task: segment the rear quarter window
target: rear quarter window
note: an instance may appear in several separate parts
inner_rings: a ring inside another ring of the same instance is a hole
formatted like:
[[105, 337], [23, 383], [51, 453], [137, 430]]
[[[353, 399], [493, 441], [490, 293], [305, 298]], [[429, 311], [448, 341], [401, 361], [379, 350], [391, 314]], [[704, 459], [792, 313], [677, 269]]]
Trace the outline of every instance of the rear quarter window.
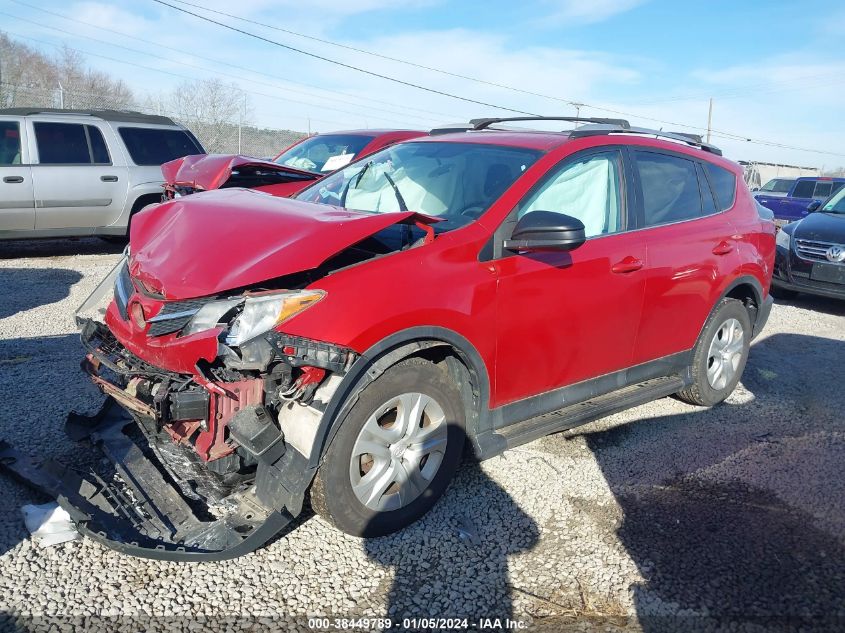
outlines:
[[706, 167], [707, 172], [719, 210], [724, 211], [732, 207], [735, 201], [736, 191], [736, 177], [734, 173], [721, 167], [708, 163], [707, 162]]
[[205, 153], [201, 147], [196, 143], [190, 134], [183, 130], [173, 129], [143, 128], [142, 127], [120, 127], [118, 131], [132, 160], [136, 165], [145, 166], [159, 166], [169, 161], [189, 155]]

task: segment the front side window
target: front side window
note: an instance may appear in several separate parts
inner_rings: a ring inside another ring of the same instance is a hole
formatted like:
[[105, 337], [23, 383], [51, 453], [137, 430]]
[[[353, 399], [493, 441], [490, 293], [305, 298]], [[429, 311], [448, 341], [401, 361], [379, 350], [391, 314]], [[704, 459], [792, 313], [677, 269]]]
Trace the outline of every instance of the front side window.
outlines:
[[21, 164], [21, 141], [19, 123], [12, 121], [0, 121], [0, 166], [9, 166]]
[[645, 226], [652, 226], [676, 222], [696, 218], [702, 216], [702, 203], [694, 161], [674, 156], [642, 151], [634, 152], [642, 189]]
[[165, 163], [189, 155], [206, 153], [185, 130], [175, 129], [148, 128], [134, 127], [120, 127], [118, 131], [125, 144], [131, 158], [136, 165], [143, 166], [159, 166]]
[[375, 137], [371, 135], [326, 134], [313, 136], [295, 145], [278, 156], [274, 162], [282, 165], [316, 173], [322, 173], [334, 171], [349, 164]]
[[295, 199], [372, 213], [411, 211], [437, 217], [442, 221], [434, 223], [434, 229], [440, 232], [460, 227], [481, 216], [539, 156], [540, 151], [476, 143], [438, 142], [399, 143], [358, 161], [303, 190]]
[[829, 200], [828, 200], [820, 210], [824, 212], [845, 214], [845, 188], [840, 188], [836, 194]]
[[765, 184], [761, 189], [761, 191], [777, 193], [788, 193], [795, 181], [792, 179], [772, 179]]
[[42, 122], [35, 122], [34, 128], [40, 164], [91, 164], [91, 158], [85, 126], [81, 124]]
[[574, 161], [568, 160], [548, 177], [518, 208], [519, 219], [530, 212], [541, 210], [565, 214], [583, 221], [586, 237], [618, 232], [622, 227], [620, 189], [620, 156], [618, 151], [609, 151], [590, 155]]

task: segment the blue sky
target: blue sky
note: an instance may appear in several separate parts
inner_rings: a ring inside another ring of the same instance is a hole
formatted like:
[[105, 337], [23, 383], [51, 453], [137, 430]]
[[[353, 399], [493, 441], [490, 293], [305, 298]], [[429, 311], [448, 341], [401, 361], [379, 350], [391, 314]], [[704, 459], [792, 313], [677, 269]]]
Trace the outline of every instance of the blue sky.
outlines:
[[[191, 0], [201, 6], [394, 57], [543, 95], [539, 97], [420, 69], [268, 29], [208, 14], [275, 40], [378, 72], [485, 102], [533, 112], [570, 115], [576, 110], [566, 102], [582, 102], [581, 115], [616, 116], [623, 111], [634, 124], [698, 132], [706, 125], [709, 96], [714, 98], [713, 129], [739, 136], [817, 150], [808, 152], [713, 136], [729, 157], [831, 167], [845, 164], [845, 133], [838, 124], [843, 118], [845, 59], [839, 44], [845, 9], [841, 2], [606, 0], [536, 0], [529, 2], [418, 0]], [[49, 53], [62, 43], [86, 52], [88, 64], [122, 77], [139, 96], [163, 94], [179, 85], [183, 77], [207, 78], [217, 76], [249, 93], [253, 122], [270, 127], [325, 131], [356, 127], [411, 127], [425, 129], [440, 123], [508, 113], [431, 94], [344, 69], [248, 38], [147, 0], [80, 1], [54, 0], [0, 0], [0, 28]], [[67, 21], [37, 8], [60, 13], [102, 28]], [[222, 61], [256, 71], [218, 65]]]

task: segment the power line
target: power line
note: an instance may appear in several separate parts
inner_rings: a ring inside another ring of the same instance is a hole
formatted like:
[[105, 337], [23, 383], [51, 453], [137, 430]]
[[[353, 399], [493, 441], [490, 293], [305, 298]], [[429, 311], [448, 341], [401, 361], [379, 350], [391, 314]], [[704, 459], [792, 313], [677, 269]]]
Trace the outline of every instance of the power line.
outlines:
[[[114, 62], [148, 70], [164, 74], [189, 81], [193, 81], [197, 78], [184, 75], [107, 56], [72, 47], [66, 47], [69, 49], [80, 53]], [[357, 117], [366, 117], [360, 113], [352, 112], [337, 108], [311, 103], [250, 90], [244, 90], [246, 93], [271, 99], [290, 102], [339, 112]], [[19, 38], [36, 42], [59, 49], [62, 47], [56, 44], [28, 36], [21, 35], [7, 30], [6, 32]], [[388, 118], [376, 116], [378, 120], [398, 122]]]
[[[340, 99], [322, 96], [263, 81], [243, 79], [241, 76], [209, 69], [188, 62], [172, 60], [166, 57], [128, 47], [92, 37], [78, 34], [72, 34], [73, 37], [87, 40], [128, 51], [132, 53], [146, 57], [150, 57], [190, 68], [194, 68], [220, 76], [225, 77], [252, 84], [262, 85], [320, 99], [328, 99], [334, 101], [341, 101]], [[442, 119], [435, 119], [373, 106], [347, 103], [347, 105], [415, 119], [422, 121], [440, 123]], [[32, 20], [0, 11], [0, 14], [12, 18], [63, 33], [59, 28], [41, 24]]]
[[498, 105], [439, 90], [372, 71], [336, 60], [285, 44], [213, 19], [174, 5], [162, 0], [151, 0], [157, 3], [208, 22], [270, 44], [342, 67], [408, 87], [474, 104], [524, 115], [539, 116], [534, 113]]
[[[400, 108], [403, 112], [409, 110], [434, 115], [441, 118], [428, 120], [441, 122], [444, 118], [449, 119], [455, 115], [409, 106], [405, 104], [401, 105], [339, 91], [329, 89], [299, 81], [234, 64], [230, 62], [198, 55], [194, 52], [187, 51], [162, 44], [72, 17], [64, 14], [39, 7], [20, 0], [10, 0], [16, 4], [76, 23], [148, 44], [154, 44], [156, 48], [166, 49], [184, 55], [188, 55], [214, 64], [221, 65], [272, 79], [306, 87], [330, 94], [340, 95], [345, 99], [353, 99]], [[309, 96], [339, 100], [341, 99], [310, 94]], [[173, 60], [174, 63], [184, 63]], [[291, 90], [285, 85], [284, 89]], [[86, 37], [80, 35], [76, 37]], [[15, 16], [19, 19], [25, 19]]]
[[382, 54], [318, 37], [301, 33], [221, 11], [212, 9], [184, 0], [171, 0], [177, 3], [190, 6], [213, 14], [220, 15], [265, 28], [274, 30], [298, 37], [390, 61], [460, 79], [519, 93], [557, 101], [574, 107], [578, 105], [577, 101], [540, 93], [466, 75], [427, 65]]
[[[415, 84], [348, 64], [296, 48], [196, 13], [161, 0], [151, 0], [157, 3], [222, 27], [283, 48], [393, 82], [413, 87], [422, 90], [465, 101], [497, 108], [521, 114], [536, 115], [515, 109], [497, 106]], [[712, 135], [731, 140], [736, 140], [773, 147], [838, 156], [845, 156], [845, 154], [799, 147], [765, 140], [748, 138], [742, 135], [718, 130], [711, 130]], [[700, 126], [668, 121], [584, 103], [578, 104], [574, 102], [537, 93], [533, 95], [553, 99], [575, 106], [587, 107], [598, 110], [628, 116], [632, 116], [666, 125], [699, 130], [706, 130]], [[181, 3], [196, 7], [197, 5], [188, 3], [184, 0], [173, 0]], [[501, 85], [500, 87], [520, 91], [512, 87]], [[273, 26], [256, 23], [269, 28]], [[237, 19], [243, 19], [236, 16], [228, 16]], [[474, 78], [461, 77], [465, 79], [474, 80]]]

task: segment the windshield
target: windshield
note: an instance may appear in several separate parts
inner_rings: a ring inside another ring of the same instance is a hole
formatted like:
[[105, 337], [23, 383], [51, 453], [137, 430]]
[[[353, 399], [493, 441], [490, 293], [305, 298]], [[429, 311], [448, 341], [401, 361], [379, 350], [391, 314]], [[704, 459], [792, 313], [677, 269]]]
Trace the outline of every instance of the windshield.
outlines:
[[821, 207], [821, 211], [831, 213], [845, 214], [845, 188], [840, 188], [838, 192]]
[[326, 134], [313, 136], [290, 148], [278, 156], [274, 161], [279, 164], [316, 173], [330, 172], [345, 166], [376, 137], [372, 135], [342, 134]]
[[761, 191], [784, 193], [788, 193], [795, 181], [794, 179], [772, 179], [765, 184], [761, 189]]
[[439, 232], [462, 226], [481, 216], [541, 154], [535, 150], [471, 143], [438, 142], [400, 143], [381, 151], [344, 169], [309, 187], [295, 197], [300, 200], [374, 213], [413, 211], [441, 218], [433, 227]]

